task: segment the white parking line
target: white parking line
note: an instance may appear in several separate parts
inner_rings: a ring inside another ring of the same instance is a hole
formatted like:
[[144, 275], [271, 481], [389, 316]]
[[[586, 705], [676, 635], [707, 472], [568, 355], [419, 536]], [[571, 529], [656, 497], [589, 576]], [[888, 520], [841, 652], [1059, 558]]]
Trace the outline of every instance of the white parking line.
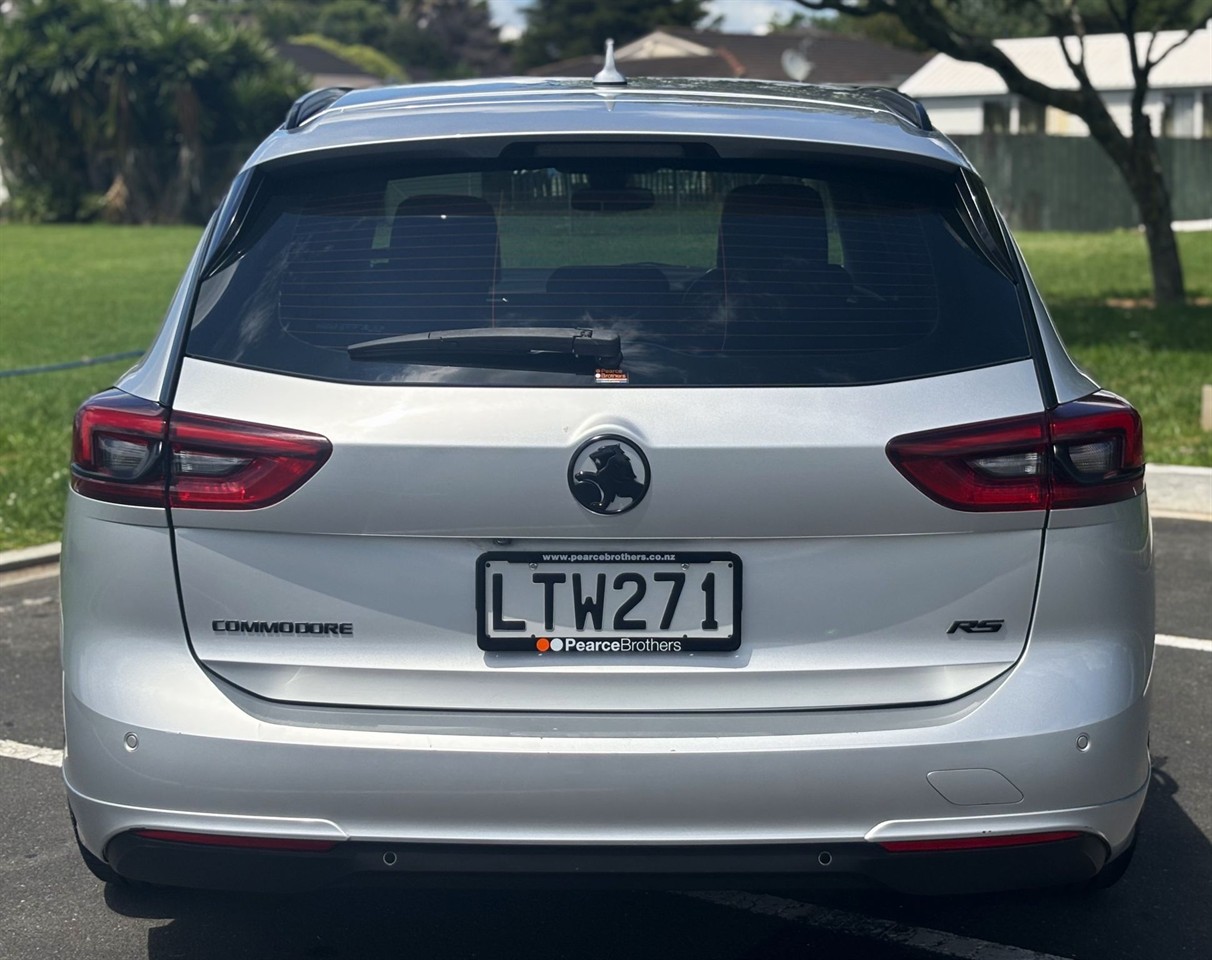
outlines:
[[753, 913], [772, 916], [853, 937], [921, 950], [937, 956], [962, 960], [1066, 960], [1054, 955], [962, 936], [927, 928], [915, 927], [864, 915], [773, 896], [730, 891], [726, 892], [691, 892], [684, 895], [720, 905]]
[[1158, 645], [1166, 646], [1212, 653], [1212, 640], [1199, 639], [1177, 636], [1157, 634], [1155, 639]]
[[49, 766], [62, 767], [63, 750], [40, 747], [0, 738], [0, 757], [18, 759]]

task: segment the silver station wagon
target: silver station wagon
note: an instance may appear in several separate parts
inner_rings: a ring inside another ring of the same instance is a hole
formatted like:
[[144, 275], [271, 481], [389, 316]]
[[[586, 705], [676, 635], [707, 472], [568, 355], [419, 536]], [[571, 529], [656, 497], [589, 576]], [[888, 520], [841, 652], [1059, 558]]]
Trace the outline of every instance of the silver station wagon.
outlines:
[[200, 887], [281, 889], [393, 877], [414, 883], [589, 877], [598, 882], [710, 885], [767, 879], [936, 893], [1114, 881], [1130, 860], [1148, 779], [1148, 695], [1153, 643], [1153, 578], [1139, 416], [1069, 360], [1015, 244], [968, 161], [914, 102], [892, 91], [738, 81], [628, 80], [607, 74], [595, 80], [512, 79], [312, 93], [250, 157], [204, 234], [156, 339], [138, 365], [78, 411], [62, 573], [67, 795], [84, 858], [100, 878]]

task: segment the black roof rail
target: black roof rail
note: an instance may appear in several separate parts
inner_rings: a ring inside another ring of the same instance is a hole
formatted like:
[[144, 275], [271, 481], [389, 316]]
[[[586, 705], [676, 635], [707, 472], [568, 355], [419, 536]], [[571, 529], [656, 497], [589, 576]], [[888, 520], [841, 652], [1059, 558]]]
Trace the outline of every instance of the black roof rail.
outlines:
[[305, 122], [328, 108], [345, 93], [349, 92], [354, 88], [334, 86], [311, 91], [301, 96], [293, 103], [286, 116], [283, 128], [288, 131], [296, 129]]
[[924, 106], [921, 102], [892, 87], [870, 86], [857, 87], [860, 92], [865, 93], [912, 124], [927, 132], [932, 131], [934, 127]]

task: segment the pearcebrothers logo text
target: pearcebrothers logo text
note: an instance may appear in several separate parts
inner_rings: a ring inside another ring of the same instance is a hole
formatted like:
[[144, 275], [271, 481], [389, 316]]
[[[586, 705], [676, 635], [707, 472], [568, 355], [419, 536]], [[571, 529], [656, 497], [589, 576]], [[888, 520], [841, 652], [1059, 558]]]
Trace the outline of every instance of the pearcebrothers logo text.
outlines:
[[652, 638], [623, 638], [604, 640], [582, 639], [567, 637], [538, 637], [535, 644], [536, 650], [541, 653], [595, 653], [618, 654], [655, 653], [677, 653], [682, 651], [682, 642], [678, 640], [663, 640]]

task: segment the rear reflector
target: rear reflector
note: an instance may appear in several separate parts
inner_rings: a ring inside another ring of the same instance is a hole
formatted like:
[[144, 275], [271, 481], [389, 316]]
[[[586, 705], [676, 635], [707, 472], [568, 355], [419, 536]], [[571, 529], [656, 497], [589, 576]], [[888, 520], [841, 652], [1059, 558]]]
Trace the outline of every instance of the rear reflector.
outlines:
[[1076, 831], [1021, 834], [905, 841], [894, 841], [880, 842], [880, 846], [890, 852], [925, 852], [982, 849], [1031, 845], [1055, 842], [1072, 839], [1082, 835]]
[[330, 840], [262, 837], [212, 834], [145, 829], [134, 831], [135, 835], [147, 839], [201, 845], [271, 850], [322, 852], [332, 850], [340, 841]]
[[136, 505], [186, 507], [196, 509], [250, 509], [268, 506], [285, 498], [315, 473], [331, 455], [331, 444], [323, 436], [280, 428], [168, 410], [153, 402], [111, 389], [86, 401], [77, 412], [73, 439], [72, 488], [81, 494], [99, 500]]
[[1125, 400], [1102, 390], [1087, 397], [1060, 405], [1050, 412], [946, 428], [896, 437], [887, 444], [886, 454], [901, 473], [930, 498], [946, 506], [965, 511], [1021, 511], [1079, 507], [1130, 499], [1144, 490], [1143, 434], [1139, 415]]

